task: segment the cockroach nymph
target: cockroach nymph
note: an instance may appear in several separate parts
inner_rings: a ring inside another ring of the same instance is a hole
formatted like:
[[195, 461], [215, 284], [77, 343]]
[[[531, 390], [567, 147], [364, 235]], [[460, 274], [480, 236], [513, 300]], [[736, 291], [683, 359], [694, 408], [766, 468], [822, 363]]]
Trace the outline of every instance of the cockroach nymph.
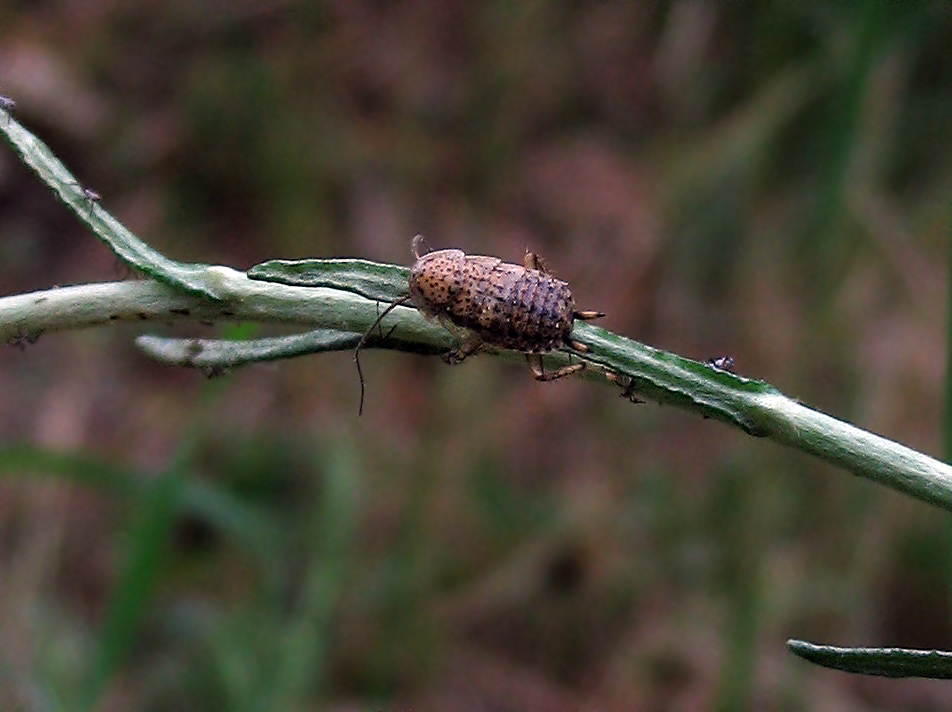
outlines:
[[564, 346], [583, 353], [588, 348], [570, 337], [575, 319], [589, 320], [605, 316], [601, 311], [577, 311], [568, 284], [549, 274], [540, 258], [533, 253], [526, 253], [523, 265], [507, 263], [496, 257], [469, 255], [458, 249], [429, 250], [422, 235], [416, 235], [411, 243], [415, 261], [410, 271], [408, 295], [392, 303], [380, 316], [358, 345], [355, 354], [361, 385], [360, 413], [363, 405], [364, 385], [358, 357], [370, 334], [387, 313], [397, 306], [409, 302], [429, 318], [436, 317], [452, 331], [464, 330], [465, 337], [461, 344], [443, 356], [446, 364], [457, 364], [479, 351], [484, 344], [523, 352], [536, 380], [552, 381], [585, 369], [585, 363], [572, 364], [547, 372], [543, 369], [542, 354]]

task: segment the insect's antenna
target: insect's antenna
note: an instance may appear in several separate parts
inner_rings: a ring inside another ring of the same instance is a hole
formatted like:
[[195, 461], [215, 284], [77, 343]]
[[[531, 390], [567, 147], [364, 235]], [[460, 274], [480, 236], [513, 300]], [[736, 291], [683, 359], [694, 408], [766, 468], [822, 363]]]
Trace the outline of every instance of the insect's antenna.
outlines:
[[362, 416], [362, 410], [365, 392], [364, 380], [359, 360], [359, 352], [365, 345], [373, 331], [381, 322], [385, 316], [395, 308], [409, 301], [411, 296], [407, 295], [390, 304], [377, 318], [358, 343], [354, 353], [355, 362], [359, 377], [361, 390], [358, 416]]
[[412, 239], [411, 250], [414, 258], [418, 259], [432, 250], [422, 234], [418, 234]]

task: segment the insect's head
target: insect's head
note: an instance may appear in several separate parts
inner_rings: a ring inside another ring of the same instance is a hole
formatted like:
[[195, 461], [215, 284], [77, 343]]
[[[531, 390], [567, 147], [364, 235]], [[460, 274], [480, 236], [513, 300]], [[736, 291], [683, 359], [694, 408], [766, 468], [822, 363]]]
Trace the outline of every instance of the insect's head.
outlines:
[[433, 316], [444, 310], [453, 300], [462, 287], [461, 284], [465, 255], [460, 249], [446, 249], [431, 252], [419, 257], [411, 268], [409, 283], [410, 301], [427, 316]]

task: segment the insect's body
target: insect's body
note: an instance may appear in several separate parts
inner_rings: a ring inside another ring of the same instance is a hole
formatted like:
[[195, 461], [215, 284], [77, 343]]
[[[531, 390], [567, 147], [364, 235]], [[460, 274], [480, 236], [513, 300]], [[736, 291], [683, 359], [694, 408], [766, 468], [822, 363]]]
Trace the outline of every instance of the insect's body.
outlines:
[[[427, 317], [438, 317], [445, 325], [467, 333], [459, 347], [444, 355], [446, 363], [456, 364], [478, 351], [484, 344], [524, 352], [534, 376], [539, 381], [554, 380], [582, 370], [586, 364], [578, 363], [547, 372], [543, 369], [541, 353], [564, 347], [580, 352], [588, 351], [585, 346], [570, 339], [575, 319], [593, 319], [605, 315], [594, 311], [579, 312], [567, 283], [548, 274], [539, 258], [530, 252], [526, 254], [524, 265], [507, 263], [496, 257], [467, 255], [457, 248], [428, 252], [423, 237], [418, 234], [411, 243], [415, 260], [409, 278], [409, 295], [393, 303], [380, 316], [358, 345], [354, 355], [360, 375], [359, 351], [373, 329], [392, 308], [409, 301]], [[361, 411], [363, 402], [363, 379], [361, 374]]]
[[537, 380], [553, 380], [582, 369], [584, 364], [568, 366], [549, 373], [544, 372], [539, 354], [566, 346], [584, 352], [585, 348], [570, 338], [575, 318], [591, 319], [603, 316], [600, 312], [579, 312], [567, 283], [548, 274], [538, 256], [527, 252], [524, 266], [506, 262], [494, 257], [467, 255], [459, 249], [447, 249], [421, 254], [426, 242], [417, 234], [412, 244], [415, 261], [409, 278], [410, 302], [427, 316], [435, 317], [467, 331], [469, 335], [462, 345], [446, 356], [447, 363], [458, 363], [487, 343], [502, 348], [525, 352]]
[[412, 267], [410, 279], [411, 302], [427, 316], [442, 316], [456, 326], [472, 331], [483, 341], [499, 347], [530, 353], [546, 352], [568, 344], [575, 317], [575, 303], [567, 283], [539, 270], [505, 262], [495, 257], [468, 256], [456, 248], [431, 252], [419, 258]]

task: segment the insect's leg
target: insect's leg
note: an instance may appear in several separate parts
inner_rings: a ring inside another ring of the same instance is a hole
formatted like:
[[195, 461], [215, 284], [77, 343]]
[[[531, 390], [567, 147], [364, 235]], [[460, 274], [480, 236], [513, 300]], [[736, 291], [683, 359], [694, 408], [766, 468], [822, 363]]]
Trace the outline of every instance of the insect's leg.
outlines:
[[548, 274], [548, 271], [546, 261], [537, 254], [531, 252], [527, 249], [524, 258], [524, 267], [528, 269], [534, 269], [544, 274]]
[[398, 306], [403, 304], [410, 300], [410, 294], [391, 303], [383, 313], [379, 315], [368, 331], [363, 335], [354, 351], [354, 357], [360, 383], [361, 392], [358, 412], [358, 416], [362, 415], [362, 410], [365, 392], [364, 380], [360, 364], [359, 357], [360, 350], [364, 347], [374, 330], [381, 322], [385, 316]]
[[615, 372], [610, 371], [605, 374], [607, 379], [620, 386], [622, 389], [620, 396], [629, 400], [633, 403], [637, 404], [646, 402], [637, 397], [634, 392], [635, 380], [626, 376], [622, 376]]
[[582, 320], [590, 320], [603, 317], [605, 316], [605, 313], [597, 311], [574, 311], [574, 318]]
[[380, 302], [376, 302], [376, 307], [377, 319], [375, 323], [377, 330], [379, 341], [386, 341], [394, 332], [398, 325], [396, 323], [392, 325], [385, 335], [382, 329], [381, 317], [379, 308]]
[[380, 301], [375, 302], [375, 307], [376, 319], [375, 324], [378, 331], [378, 334], [381, 339], [383, 338], [383, 334], [380, 313], [379, 307], [380, 305]]
[[469, 356], [477, 353], [483, 344], [483, 339], [476, 334], [472, 334], [457, 348], [451, 350], [443, 355], [443, 361], [449, 365], [455, 365], [460, 363]]
[[585, 364], [581, 363], [568, 365], [550, 372], [544, 372], [542, 358], [541, 354], [529, 353], [525, 353], [526, 359], [535, 379], [539, 381], [547, 382], [556, 380], [580, 371], [585, 368]]

